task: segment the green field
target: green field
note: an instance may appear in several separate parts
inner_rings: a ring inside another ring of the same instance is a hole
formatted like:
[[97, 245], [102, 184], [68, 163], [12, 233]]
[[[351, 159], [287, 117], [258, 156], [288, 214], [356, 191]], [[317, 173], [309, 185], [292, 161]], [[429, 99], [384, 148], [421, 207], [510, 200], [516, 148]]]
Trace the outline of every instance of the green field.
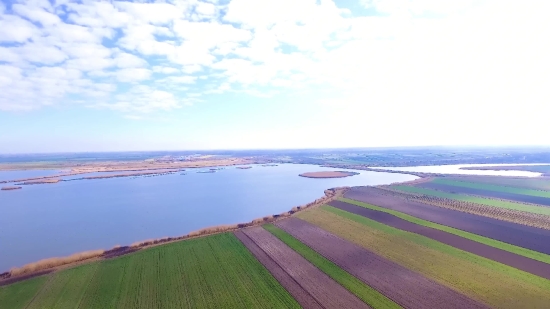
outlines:
[[325, 258], [286, 232], [271, 224], [263, 225], [263, 227], [277, 237], [287, 245], [337, 282], [375, 309], [386, 308], [402, 308], [400, 306], [347, 272], [329, 260]]
[[225, 233], [156, 247], [118, 258], [89, 264], [14, 284], [0, 288], [0, 305], [4, 308], [180, 308], [299, 308], [298, 303], [254, 257], [232, 233]]
[[494, 184], [474, 182], [469, 182], [453, 180], [442, 178], [435, 178], [430, 182], [434, 183], [469, 188], [480, 189], [499, 192], [514, 193], [514, 194], [527, 195], [541, 197], [550, 198], [550, 191], [535, 190], [531, 189], [506, 186], [496, 185]]
[[479, 204], [489, 206], [534, 213], [539, 214], [550, 215], [550, 207], [540, 206], [535, 206], [509, 201], [467, 195], [465, 194], [459, 194], [412, 186], [398, 185], [392, 186], [392, 188], [402, 191], [450, 199]]
[[462, 176], [460, 177], [445, 177], [445, 178], [458, 181], [475, 182], [483, 183], [487, 183], [495, 185], [507, 186], [540, 190], [550, 191], [550, 178], [541, 178], [537, 177], [525, 178], [501, 177], [493, 176]]
[[405, 267], [422, 274], [440, 283], [448, 286], [472, 298], [476, 299], [496, 308], [547, 308], [550, 301], [550, 281], [505, 265], [455, 248], [420, 235], [396, 229], [361, 216], [328, 206], [302, 212], [296, 216], [328, 231], [366, 248]]
[[506, 251], [510, 252], [546, 263], [550, 264], [550, 255], [527, 249], [489, 238], [461, 230], [418, 218], [410, 215], [393, 210], [345, 198], [338, 198], [342, 201], [351, 204], [370, 209], [388, 213], [407, 221], [424, 226], [443, 231], [468, 239]]

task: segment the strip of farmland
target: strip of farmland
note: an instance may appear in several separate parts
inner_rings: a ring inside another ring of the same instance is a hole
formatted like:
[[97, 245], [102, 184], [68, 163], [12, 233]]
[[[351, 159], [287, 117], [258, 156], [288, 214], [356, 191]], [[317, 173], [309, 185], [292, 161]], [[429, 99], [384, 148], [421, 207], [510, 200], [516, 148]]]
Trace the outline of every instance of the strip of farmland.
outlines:
[[548, 216], [544, 218], [550, 218], [550, 207], [534, 204], [528, 204], [524, 202], [518, 202], [514, 201], [476, 196], [464, 194], [452, 193], [443, 191], [435, 190], [417, 186], [397, 185], [389, 187], [381, 187], [381, 189], [390, 190], [399, 190], [399, 192], [418, 195], [425, 195], [442, 198], [451, 199], [464, 202], [474, 203], [482, 205], [507, 209]]
[[306, 260], [300, 255], [291, 249], [276, 237], [261, 227], [256, 227], [243, 230], [246, 235], [283, 269], [319, 303], [325, 308], [369, 308], [367, 305]]
[[377, 191], [367, 187], [368, 188], [354, 188], [345, 193], [344, 197], [394, 210], [422, 219], [444, 225], [504, 242], [550, 255], [550, 231], [542, 229], [512, 223], [462, 212], [429, 205], [416, 201], [394, 198], [388, 195], [381, 194]]
[[[504, 199], [521, 202], [537, 204], [546, 206], [550, 206], [550, 198], [512, 193], [509, 192], [493, 191], [480, 188], [475, 188], [431, 182], [417, 184], [419, 187], [450, 192], [456, 193], [477, 195], [482, 196]], [[458, 181], [454, 183], [462, 183]]]
[[486, 183], [496, 185], [530, 189], [550, 191], [550, 178], [546, 177], [527, 177], [529, 178], [522, 177], [522, 178], [495, 176], [468, 176], [464, 175], [462, 176], [452, 177], [446, 176], [446, 178], [450, 180], [472, 182]]
[[241, 231], [234, 232], [234, 234], [250, 251], [270, 272], [279, 282], [296, 300], [303, 308], [323, 308], [305, 289], [285, 271], [270, 257], [251, 239]]
[[398, 309], [403, 308], [379, 292], [347, 272], [306, 245], [301, 242], [296, 238], [277, 227], [271, 224], [267, 224], [262, 227], [267, 230], [278, 238], [295, 251], [301, 255], [307, 260], [358, 297], [373, 308], [378, 309]]
[[470, 188], [487, 190], [492, 191], [512, 193], [522, 195], [527, 195], [546, 198], [550, 198], [550, 191], [528, 189], [524, 188], [520, 188], [511, 186], [502, 186], [494, 184], [485, 183], [481, 183], [462, 181], [458, 181], [450, 179], [444, 178], [435, 178], [430, 181], [436, 183]]
[[495, 308], [507, 309], [528, 308], [532, 309], [536, 308], [547, 309], [550, 302], [550, 280], [545, 279], [516, 269], [511, 267], [455, 248], [420, 235], [396, 229], [373, 220], [329, 206], [321, 207], [298, 213], [297, 217], [317, 226], [328, 232], [343, 238], [384, 258], [400, 265], [476, 300]]
[[363, 207], [350, 204], [340, 201], [331, 201], [329, 205], [376, 221], [395, 228], [425, 236], [440, 242], [468, 252], [502, 263], [544, 278], [550, 279], [550, 264], [545, 263], [493, 247], [468, 239], [439, 230], [430, 228], [407, 221], [387, 213], [370, 209]]
[[290, 218], [276, 223], [276, 225], [301, 241], [330, 260], [397, 303], [407, 308], [485, 308], [485, 306], [465, 296], [420, 275], [404, 267], [379, 256], [368, 250], [347, 241], [302, 220], [294, 218]]

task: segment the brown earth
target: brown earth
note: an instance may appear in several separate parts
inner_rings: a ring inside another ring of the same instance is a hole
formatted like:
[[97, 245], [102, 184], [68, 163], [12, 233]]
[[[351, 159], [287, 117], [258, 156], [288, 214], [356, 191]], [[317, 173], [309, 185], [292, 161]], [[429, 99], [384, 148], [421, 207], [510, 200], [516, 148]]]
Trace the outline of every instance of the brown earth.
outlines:
[[320, 254], [351, 274], [405, 308], [423, 308], [430, 309], [434, 308], [449, 309], [480, 308], [486, 308], [485, 306], [449, 288], [435, 282], [398, 264], [379, 256], [376, 254], [307, 222], [296, 218], [288, 218], [275, 224]]
[[243, 229], [243, 232], [274, 261], [320, 304], [325, 308], [371, 308], [363, 302], [350, 292], [289, 247], [271, 233], [261, 227], [253, 227], [255, 228]]
[[342, 178], [356, 175], [359, 173], [340, 171], [323, 171], [319, 172], [308, 172], [300, 174], [299, 175], [299, 176], [309, 178]]
[[51, 273], [54, 270], [43, 270], [45, 271], [36, 272], [34, 273], [21, 276], [13, 277], [7, 277], [6, 279], [0, 280], [0, 286], [8, 285], [14, 283], [28, 279], [32, 278]]
[[22, 187], [20, 186], [5, 186], [7, 187], [2, 187], [1, 190], [9, 191], [10, 190], [15, 190], [22, 189]]
[[356, 214], [395, 228], [424, 236], [457, 248], [498, 262], [524, 271], [550, 280], [550, 264], [545, 263], [493, 247], [442, 231], [419, 225], [405, 220], [387, 213], [369, 209], [339, 201], [330, 201], [328, 205]]
[[344, 194], [344, 197], [405, 213], [415, 217], [462, 230], [511, 244], [543, 253], [550, 254], [550, 231], [543, 229], [508, 222], [454, 210], [442, 208], [426, 204], [415, 200], [396, 198], [392, 197], [391, 193], [381, 189], [372, 187], [357, 187], [349, 190]]
[[512, 193], [495, 191], [457, 186], [435, 183], [428, 182], [426, 183], [417, 184], [416, 186], [431, 189], [455, 193], [476, 195], [485, 197], [503, 199], [519, 202], [523, 202], [547, 206], [550, 206], [550, 198]]
[[286, 272], [255, 243], [246, 235], [240, 230], [233, 233], [240, 240], [255, 257], [292, 296], [303, 308], [323, 308], [303, 287]]

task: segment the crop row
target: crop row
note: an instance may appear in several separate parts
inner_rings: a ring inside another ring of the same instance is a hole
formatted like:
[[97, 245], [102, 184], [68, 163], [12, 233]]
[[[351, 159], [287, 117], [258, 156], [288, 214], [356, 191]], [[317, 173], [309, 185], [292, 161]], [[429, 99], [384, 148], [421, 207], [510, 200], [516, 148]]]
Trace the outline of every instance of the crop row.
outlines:
[[527, 195], [546, 198], [550, 198], [550, 191], [535, 190], [531, 189], [513, 187], [509, 186], [502, 186], [495, 184], [474, 182], [460, 181], [442, 178], [436, 178], [431, 181], [431, 183], [438, 184], [450, 185], [451, 186], [469, 188], [486, 190], [491, 191], [511, 193], [521, 195]]
[[[546, 308], [550, 300], [550, 281], [493, 261], [455, 248], [416, 234], [399, 230], [366, 218], [328, 206], [323, 207], [299, 214], [298, 217], [329, 232], [345, 239], [380, 256], [463, 294], [472, 299], [479, 300], [492, 307], [499, 308]], [[299, 235], [308, 235], [306, 232]]]
[[266, 230], [260, 227], [245, 229], [242, 231], [274, 261], [282, 268], [320, 304], [325, 308], [369, 308], [367, 305], [343, 287], [334, 281], [328, 276], [286, 245], [276, 237]]
[[[260, 308], [299, 307], [292, 297], [254, 257], [233, 234], [225, 233], [156, 247], [114, 259], [85, 265], [51, 274], [46, 277], [32, 279], [0, 288], [0, 304], [16, 304], [6, 308], [76, 308]], [[28, 285], [39, 280], [48, 281], [31, 294], [32, 286]], [[33, 295], [24, 301], [17, 301], [17, 295], [23, 293]]]
[[484, 308], [486, 307], [448, 288], [411, 271], [404, 267], [355, 244], [349, 242], [302, 220], [293, 218], [277, 222], [276, 225], [339, 266], [405, 308]]
[[277, 227], [271, 224], [262, 226], [278, 238], [288, 246], [301, 255], [311, 263], [347, 289], [373, 308], [378, 309], [396, 309], [401, 307], [387, 297], [347, 272], [331, 261], [327, 259], [291, 235]]
[[[354, 200], [382, 207], [386, 209], [403, 213], [416, 218], [428, 221], [488, 238], [519, 247], [546, 254], [550, 254], [550, 230], [547, 230], [513, 223], [460, 211], [448, 209], [426, 204], [414, 199], [405, 199], [396, 197], [394, 193], [371, 187], [365, 188], [354, 188], [345, 193], [345, 197]], [[523, 255], [527, 253], [520, 253], [511, 251]]]

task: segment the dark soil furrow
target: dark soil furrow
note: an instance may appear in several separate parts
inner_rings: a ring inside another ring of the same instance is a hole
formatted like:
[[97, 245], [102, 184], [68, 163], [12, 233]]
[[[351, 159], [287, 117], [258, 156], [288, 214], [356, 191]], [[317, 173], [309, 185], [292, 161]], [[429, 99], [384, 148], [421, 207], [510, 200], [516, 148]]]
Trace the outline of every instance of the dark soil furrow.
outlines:
[[369, 308], [369, 306], [309, 262], [268, 231], [260, 227], [256, 227], [243, 230], [246, 235], [251, 239], [271, 258], [281, 267], [312, 296], [325, 308]]
[[345, 193], [345, 197], [351, 199], [398, 211], [415, 217], [440, 224], [494, 239], [511, 244], [543, 253], [550, 254], [550, 230], [527, 226], [462, 212], [429, 205], [416, 201], [392, 197], [390, 193], [380, 193], [381, 189], [365, 187], [363, 188], [354, 188]]
[[287, 273], [272, 259], [246, 235], [241, 230], [234, 232], [235, 236], [241, 241], [256, 258], [277, 280], [295, 299], [303, 308], [324, 308], [306, 291]]
[[276, 222], [276, 225], [292, 235], [322, 255], [367, 284], [405, 308], [435, 308], [448, 309], [487, 308], [483, 305], [449, 288], [435, 282], [398, 264], [384, 258], [366, 249], [341, 238], [307, 222], [296, 218], [290, 218]]
[[389, 226], [402, 230], [418, 234], [452, 246], [459, 249], [499, 262], [544, 278], [550, 279], [550, 264], [548, 264], [519, 255], [493, 247], [468, 239], [439, 230], [423, 226], [410, 222], [387, 213], [369, 209], [339, 201], [331, 201], [329, 205], [376, 221]]

